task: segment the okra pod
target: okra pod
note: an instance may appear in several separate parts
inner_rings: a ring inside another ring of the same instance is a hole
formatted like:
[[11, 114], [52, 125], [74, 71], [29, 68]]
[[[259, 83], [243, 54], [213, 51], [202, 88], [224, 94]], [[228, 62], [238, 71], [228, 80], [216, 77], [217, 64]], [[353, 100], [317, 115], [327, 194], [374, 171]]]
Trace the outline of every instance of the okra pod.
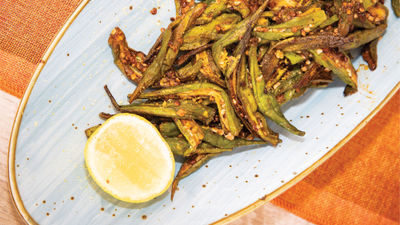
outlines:
[[311, 35], [303, 37], [294, 37], [283, 40], [278, 42], [279, 43], [274, 44], [272, 48], [282, 50], [288, 52], [322, 48], [333, 48], [342, 46], [353, 41], [353, 39], [335, 35], [331, 34], [327, 34], [323, 34]]
[[180, 49], [183, 50], [191, 50], [205, 45], [209, 42], [213, 40], [219, 39], [225, 32], [233, 28], [236, 23], [240, 21], [240, 16], [233, 14], [222, 14], [207, 24], [199, 26], [195, 26], [186, 32], [183, 37], [183, 43]]
[[219, 154], [195, 154], [185, 160], [181, 166], [179, 171], [172, 184], [171, 195], [171, 201], [172, 201], [176, 190], [178, 186], [179, 181], [184, 178], [196, 171], [203, 165], [211, 158], [218, 155]]
[[240, 22], [232, 29], [222, 36], [212, 47], [212, 53], [214, 60], [219, 68], [223, 73], [225, 72], [227, 67], [226, 63], [227, 59], [227, 53], [225, 47], [233, 43], [237, 42], [241, 39], [248, 29], [251, 29], [255, 24], [258, 19], [267, 6], [268, 1], [265, 1], [252, 15], [246, 18]]
[[340, 49], [344, 51], [349, 50], [360, 47], [361, 46], [373, 40], [378, 38], [384, 34], [386, 30], [387, 26], [387, 24], [382, 24], [372, 29], [368, 29], [359, 31], [357, 31], [349, 35], [348, 38], [352, 39], [352, 41], [348, 43], [341, 46]]
[[184, 153], [184, 156], [187, 157], [196, 151], [197, 147], [201, 142], [204, 137], [204, 134], [201, 127], [193, 120], [174, 119], [175, 124], [176, 124], [180, 131], [188, 142], [190, 146]]
[[101, 125], [101, 124], [98, 125], [94, 126], [86, 129], [85, 132], [85, 133], [88, 139]]
[[354, 88], [357, 88], [357, 74], [355, 70], [349, 57], [345, 53], [341, 52], [337, 52], [332, 49], [319, 49], [315, 50], [309, 50], [313, 55], [314, 60], [319, 64], [332, 71], [336, 75], [345, 83], [349, 85]]
[[156, 99], [168, 97], [188, 98], [196, 96], [201, 96], [213, 99], [217, 105], [219, 114], [219, 118], [221, 122], [223, 129], [228, 133], [234, 136], [238, 135], [242, 127], [238, 119], [235, 114], [234, 110], [231, 105], [228, 96], [224, 90], [218, 86], [213, 84], [202, 82], [197, 82], [199, 83], [186, 84], [170, 88], [167, 88], [146, 93], [144, 93], [139, 97], [142, 98]]
[[397, 17], [400, 17], [400, 0], [391, 0], [391, 4], [394, 12]]
[[162, 62], [163, 62], [167, 52], [167, 47], [172, 35], [171, 26], [169, 26], [164, 32], [160, 50], [156, 57], [153, 61], [151, 65], [144, 71], [143, 78], [141, 79], [133, 93], [130, 95], [129, 102], [132, 103], [141, 93], [143, 91], [148, 87], [150, 86], [156, 81], [161, 78], [162, 74], [161, 73]]
[[200, 80], [204, 80], [204, 79], [208, 81], [218, 85], [222, 87], [226, 87], [224, 80], [221, 79], [221, 75], [220, 71], [217, 66], [216, 66], [209, 50], [208, 50], [201, 52], [196, 55], [196, 61], [201, 63], [200, 74], [201, 72]]
[[162, 73], [163, 74], [171, 68], [178, 54], [180, 47], [182, 44], [182, 39], [185, 32], [185, 31], [189, 29], [190, 27], [198, 17], [202, 14], [206, 7], [206, 4], [202, 3], [197, 3], [191, 10], [184, 14], [182, 19], [173, 32], [173, 34], [170, 43], [168, 43], [169, 48], [168, 49], [163, 62]]
[[379, 37], [371, 42], [365, 45], [362, 50], [362, 56], [364, 60], [368, 63], [368, 66], [371, 71], [375, 70], [377, 66], [377, 46], [379, 39]]
[[162, 136], [167, 137], [175, 137], [179, 135], [180, 133], [179, 129], [175, 123], [173, 122], [164, 122], [159, 125], [159, 130], [162, 135]]
[[275, 97], [270, 93], [265, 93], [264, 90], [265, 86], [265, 82], [262, 75], [258, 65], [257, 56], [257, 42], [255, 41], [251, 43], [249, 53], [249, 59], [251, 80], [252, 80], [253, 91], [257, 104], [259, 110], [266, 116], [278, 124], [292, 133], [301, 136], [305, 134], [304, 132], [299, 130], [295, 127], [289, 123], [289, 121], [285, 118], [280, 109], [280, 107]]
[[179, 101], [177, 100], [173, 101], [169, 101], [150, 103], [136, 103], [128, 105], [119, 105], [111, 94], [106, 85], [105, 90], [111, 101], [113, 105], [118, 111], [122, 112], [139, 114], [144, 115], [158, 116], [162, 117], [182, 119], [192, 119], [199, 120], [205, 123], [209, 123], [214, 118], [215, 112], [213, 108], [196, 103], [192, 101]]
[[242, 105], [244, 116], [244, 120], [246, 120], [249, 125], [247, 125], [248, 129], [254, 133], [263, 140], [268, 142], [275, 146], [279, 143], [278, 134], [269, 129], [267, 122], [265, 118], [262, 114], [258, 112], [257, 104], [252, 90], [250, 86], [250, 80], [248, 76], [246, 65], [246, 58], [242, 57], [240, 64], [240, 68], [238, 72], [237, 91], [237, 96]]

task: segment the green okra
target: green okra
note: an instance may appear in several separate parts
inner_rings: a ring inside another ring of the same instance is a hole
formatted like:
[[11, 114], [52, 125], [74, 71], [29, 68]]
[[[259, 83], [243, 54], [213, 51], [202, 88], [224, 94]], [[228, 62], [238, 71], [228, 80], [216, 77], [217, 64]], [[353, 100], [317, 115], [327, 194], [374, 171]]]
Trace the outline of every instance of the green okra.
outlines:
[[277, 100], [280, 105], [282, 105], [288, 102], [289, 101], [299, 97], [304, 94], [307, 89], [308, 88], [302, 88], [298, 89], [290, 89], [285, 92], [278, 97], [278, 100]]
[[261, 62], [262, 75], [263, 75], [265, 81], [267, 82], [273, 79], [273, 75], [276, 70], [277, 69], [279, 64], [279, 59], [275, 56], [275, 52], [272, 48], [270, 51], [268, 51], [265, 53]]
[[391, 0], [391, 4], [394, 12], [396, 16], [396, 17], [400, 17], [400, 0]]
[[88, 138], [102, 125], [100, 124], [89, 128], [88, 127], [85, 131], [85, 134], [87, 137]]
[[112, 53], [114, 58], [114, 62], [123, 74], [130, 80], [136, 83], [139, 83], [143, 76], [143, 72], [147, 69], [148, 65], [144, 62], [145, 60], [145, 56], [143, 52], [133, 50], [128, 46], [125, 35], [120, 28], [116, 27], [112, 31], [108, 39], [108, 43], [112, 50]]
[[177, 189], [179, 181], [184, 178], [196, 171], [203, 165], [211, 158], [216, 156], [219, 154], [194, 154], [185, 160], [181, 166], [179, 171], [172, 184], [171, 193], [171, 200], [173, 200], [174, 194]]
[[359, 90], [356, 88], [351, 87], [353, 86], [347, 85], [346, 86], [343, 92], [344, 96], [348, 96], [353, 94], [357, 92]]
[[345, 83], [349, 85], [354, 88], [357, 88], [357, 74], [353, 66], [349, 57], [345, 53], [341, 52], [337, 52], [332, 49], [320, 49], [316, 50], [309, 50], [312, 54], [315, 61], [319, 64], [332, 71], [336, 75]]
[[210, 22], [216, 17], [223, 13], [227, 8], [227, 0], [218, 0], [220, 1], [215, 1], [209, 4], [208, 5], [201, 16], [196, 20], [195, 24], [200, 25], [205, 24]]
[[[161, 32], [161, 33], [153, 45], [150, 49], [144, 60], [144, 62], [148, 63], [148, 62], [152, 61], [158, 52], [163, 39], [164, 32]], [[177, 17], [169, 26], [173, 29], [180, 23], [181, 19], [181, 17]]]
[[297, 36], [301, 35], [301, 30], [306, 28], [311, 31], [318, 27], [322, 23], [328, 18], [325, 13], [322, 9], [318, 8], [311, 8], [297, 17], [294, 18], [286, 22], [279, 24], [265, 27], [261, 26], [256, 27], [253, 33], [255, 36], [267, 41], [271, 41], [284, 39], [293, 36]]
[[298, 89], [309, 87], [313, 84], [311, 83], [318, 74], [320, 71], [321, 66], [314, 62], [312, 62], [305, 73], [300, 72], [300, 75], [296, 76], [292, 78], [286, 80], [290, 80], [288, 81], [285, 80], [281, 82], [283, 83], [288, 83], [287, 88], [283, 88], [278, 87], [277, 89], [279, 89], [280, 88], [281, 93], [291, 88]]
[[376, 27], [376, 25], [370, 21], [369, 21], [365, 15], [361, 16], [358, 16], [360, 17], [353, 19], [353, 25], [356, 27], [368, 29], [372, 29]]
[[294, 37], [288, 38], [277, 43], [273, 45], [272, 49], [279, 49], [287, 52], [307, 50], [310, 49], [327, 48], [331, 48], [340, 47], [353, 41], [353, 38], [348, 38], [331, 34], [322, 34], [310, 35], [303, 37]]
[[179, 86], [157, 90], [152, 92], [144, 93], [139, 97], [142, 98], [156, 99], [168, 97], [188, 98], [196, 96], [212, 97], [217, 105], [219, 114], [219, 118], [221, 122], [223, 129], [228, 133], [234, 136], [238, 135], [242, 127], [242, 126], [235, 114], [234, 110], [231, 105], [228, 96], [224, 90], [218, 86], [210, 83], [202, 82], [197, 83], [185, 84]]
[[250, 13], [251, 12], [249, 8], [246, 3], [247, 3], [247, 0], [230, 0], [230, 5], [232, 5], [233, 9], [240, 13], [242, 17], [243, 18], [247, 18]]
[[234, 150], [232, 149], [234, 148], [221, 148], [215, 147], [209, 144], [205, 143], [201, 143], [196, 151], [196, 154], [216, 154], [225, 152]]
[[354, 11], [353, 7], [349, 7], [347, 6], [348, 4], [346, 3], [352, 4], [354, 3], [350, 3], [350, 0], [335, 0], [333, 1], [337, 12], [339, 20], [338, 21], [338, 33], [342, 36], [346, 36], [349, 32], [354, 19]]
[[191, 50], [205, 45], [210, 41], [219, 39], [225, 32], [233, 28], [241, 19], [239, 15], [233, 14], [226, 14], [226, 13], [219, 16], [206, 25], [196, 26], [188, 30], [183, 37], [183, 43], [179, 50]]
[[323, 21], [319, 26], [319, 28], [324, 28], [333, 24], [339, 20], [338, 16], [336, 14]]
[[191, 146], [189, 144], [185, 138], [179, 137], [166, 137], [165, 140], [170, 147], [171, 150], [175, 155], [184, 156], [185, 151]]
[[365, 44], [370, 42], [375, 39], [378, 38], [384, 34], [386, 30], [387, 26], [387, 24], [382, 24], [372, 29], [368, 29], [359, 31], [357, 31], [349, 35], [348, 38], [352, 39], [352, 41], [348, 43], [341, 46], [340, 49], [344, 51], [354, 49], [359, 47]]
[[137, 114], [164, 117], [170, 118], [185, 119], [193, 119], [201, 121], [205, 123], [209, 123], [214, 118], [215, 112], [213, 108], [200, 104], [196, 103], [192, 101], [177, 101], [179, 100], [171, 101], [158, 102], [146, 103], [135, 103], [128, 105], [119, 105], [111, 94], [106, 85], [105, 90], [111, 101], [114, 107], [120, 112], [133, 113]]
[[302, 56], [293, 52], [285, 52], [284, 55], [290, 62], [293, 65], [297, 64], [305, 60], [305, 57]]
[[240, 22], [232, 29], [225, 34], [217, 41], [216, 41], [212, 47], [212, 53], [214, 60], [221, 71], [225, 74], [227, 68], [226, 61], [228, 60], [227, 53], [225, 47], [229, 45], [239, 41], [244, 35], [247, 31], [253, 27], [262, 13], [265, 9], [267, 5], [268, 1], [265, 1], [252, 15], [246, 18]]
[[184, 156], [187, 157], [196, 151], [197, 147], [202, 141], [203, 137], [204, 139], [204, 134], [202, 128], [193, 120], [174, 119], [175, 124], [176, 124], [180, 131], [188, 142], [190, 146], [189, 147], [184, 153]]
[[273, 94], [276, 96], [280, 95], [290, 89], [294, 88], [295, 85], [302, 79], [304, 75], [301, 71], [302, 70], [292, 70], [294, 71], [290, 71], [289, 76], [285, 79], [280, 80], [275, 86], [274, 84]]
[[259, 145], [267, 144], [267, 142], [263, 141], [253, 140], [249, 140], [238, 138], [233, 139], [235, 140], [230, 140], [221, 135], [218, 134], [212, 131], [211, 129], [203, 127], [204, 138], [203, 140], [208, 143], [216, 147], [221, 148], [233, 148], [242, 146]]
[[163, 35], [163, 39], [161, 45], [160, 51], [159, 52], [152, 63], [145, 71], [143, 75], [143, 78], [141, 79], [133, 93], [130, 95], [129, 102], [132, 103], [146, 88], [150, 86], [156, 81], [162, 77], [161, 71], [162, 63], [166, 55], [169, 41], [171, 39], [172, 33], [171, 26], [169, 26], [165, 31]]
[[180, 47], [182, 44], [182, 39], [184, 34], [191, 26], [198, 17], [202, 14], [206, 7], [206, 4], [202, 3], [197, 3], [191, 10], [184, 14], [182, 19], [173, 32], [173, 36], [171, 39], [170, 43], [168, 45], [169, 47], [164, 60], [163, 62], [162, 73], [163, 74], [171, 68], [178, 54]]
[[284, 116], [280, 109], [280, 107], [275, 97], [273, 94], [264, 92], [265, 86], [265, 82], [262, 75], [258, 64], [257, 57], [257, 42], [250, 44], [249, 56], [250, 76], [252, 81], [253, 91], [256, 101], [259, 110], [266, 116], [278, 124], [292, 133], [298, 135], [303, 136], [305, 133], [299, 130], [295, 127], [289, 123], [289, 122]]
[[375, 2], [371, 0], [362, 0], [362, 3], [365, 10], [366, 8], [366, 10], [370, 7], [376, 4], [375, 3]]
[[379, 37], [371, 42], [365, 45], [362, 50], [362, 57], [368, 64], [369, 69], [372, 71], [376, 69], [377, 65], [377, 46], [379, 39]]
[[177, 70], [177, 75], [176, 75], [181, 81], [192, 80], [196, 77], [198, 73], [199, 73], [202, 66], [202, 62], [201, 61], [197, 61], [195, 64], [189, 63], [185, 66]]
[[207, 44], [192, 50], [180, 56], [179, 57], [176, 61], [176, 66], [180, 66], [184, 64], [188, 59], [197, 54], [207, 49], [213, 45], [211, 44]]
[[173, 122], [164, 122], [159, 125], [159, 130], [162, 135], [162, 136], [167, 137], [175, 137], [179, 135], [180, 133], [179, 129], [175, 123]]
[[106, 120], [110, 118], [116, 114], [111, 114], [103, 112], [101, 112], [100, 114], [99, 112], [99, 117], [102, 119]]
[[199, 75], [200, 80], [206, 80], [210, 82], [218, 85], [222, 87], [225, 87], [226, 85], [223, 79], [221, 79], [221, 75], [220, 71], [217, 66], [216, 66], [209, 50], [206, 50], [201, 52], [196, 55], [196, 61], [197, 61], [201, 63], [200, 73], [200, 77]]
[[258, 110], [257, 104], [251, 87], [251, 83], [248, 74], [246, 66], [246, 59], [244, 56], [241, 60], [238, 74], [237, 89], [237, 94], [238, 98], [242, 105], [243, 109], [244, 117], [248, 123], [248, 129], [250, 130], [263, 140], [268, 142], [275, 146], [280, 142], [278, 135], [270, 129], [265, 118]]

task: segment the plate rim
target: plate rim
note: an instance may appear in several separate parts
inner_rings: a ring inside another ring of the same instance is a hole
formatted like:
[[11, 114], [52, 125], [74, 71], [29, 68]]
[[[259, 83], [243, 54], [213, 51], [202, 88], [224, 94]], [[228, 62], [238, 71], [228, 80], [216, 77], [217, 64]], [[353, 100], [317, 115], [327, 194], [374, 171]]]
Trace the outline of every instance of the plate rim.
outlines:
[[[34, 220], [26, 209], [19, 193], [15, 173], [15, 155], [19, 130], [23, 114], [33, 88], [41, 72], [52, 53], [72, 23], [91, 0], [82, 0], [77, 7], [58, 32], [50, 44], [36, 68], [22, 98], [19, 104], [17, 112], [13, 123], [12, 130], [10, 135], [7, 160], [7, 171], [9, 192], [15, 208], [26, 224], [33, 225], [39, 224]], [[370, 121], [386, 104], [400, 88], [400, 81], [393, 88], [385, 97], [364, 119], [330, 150], [319, 159], [303, 171], [289, 181], [265, 196], [245, 207], [235, 212], [212, 223], [216, 225], [225, 224], [234, 220], [256, 209], [279, 195], [293, 186], [304, 178], [332, 156]]]

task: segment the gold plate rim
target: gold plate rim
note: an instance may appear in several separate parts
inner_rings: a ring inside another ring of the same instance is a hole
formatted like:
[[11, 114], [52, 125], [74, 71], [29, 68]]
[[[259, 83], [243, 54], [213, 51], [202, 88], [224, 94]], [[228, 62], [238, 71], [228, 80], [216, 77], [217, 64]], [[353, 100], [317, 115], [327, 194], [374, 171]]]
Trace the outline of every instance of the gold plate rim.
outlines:
[[[20, 196], [16, 181], [15, 170], [15, 153], [19, 129], [24, 110], [36, 81], [48, 59], [63, 36], [72, 23], [88, 3], [91, 0], [83, 0], [68, 19], [49, 46], [37, 67], [20, 102], [13, 124], [12, 131], [10, 137], [8, 153], [8, 160], [7, 164], [8, 172], [9, 190], [13, 203], [19, 214], [23, 219], [25, 223], [31, 225], [38, 224], [31, 216], [25, 207]], [[335, 153], [368, 123], [386, 104], [400, 88], [400, 82], [398, 82], [394, 88], [389, 92], [379, 105], [344, 138], [331, 149], [327, 153], [305, 170], [280, 187], [244, 208], [217, 221], [212, 223], [216, 225], [225, 224], [256, 209], [265, 203], [271, 200], [290, 188], [300, 181], [328, 159]]]

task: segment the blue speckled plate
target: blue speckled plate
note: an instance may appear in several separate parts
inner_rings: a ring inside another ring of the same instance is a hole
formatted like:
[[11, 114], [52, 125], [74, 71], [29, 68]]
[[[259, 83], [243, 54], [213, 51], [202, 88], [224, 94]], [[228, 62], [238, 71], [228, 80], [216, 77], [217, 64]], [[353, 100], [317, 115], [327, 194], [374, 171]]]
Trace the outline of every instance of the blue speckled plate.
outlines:
[[[295, 137], [275, 126], [271, 127], [281, 132], [283, 143], [275, 148], [266, 146], [255, 149], [236, 149], [234, 153], [224, 154], [208, 162], [207, 166], [180, 182], [180, 190], [176, 193], [174, 201], [170, 201], [168, 192], [155, 200], [144, 204], [128, 204], [114, 199], [106, 194], [92, 181], [85, 168], [83, 151], [86, 140], [84, 129], [102, 122], [98, 117], [100, 111], [113, 112], [102, 86], [107, 83], [117, 99], [126, 102], [126, 95], [135, 87], [121, 73], [113, 63], [111, 51], [107, 43], [109, 33], [117, 25], [126, 33], [129, 45], [146, 53], [160, 32], [160, 28], [166, 27], [174, 13], [174, 1], [116, 1], [96, 0], [84, 1], [60, 33], [44, 58], [45, 66], [40, 65], [24, 97], [16, 119], [10, 144], [9, 169], [11, 191], [18, 210], [29, 223], [56, 224], [205, 224], [217, 221], [224, 222], [253, 208], [274, 197], [301, 179], [328, 158], [375, 114], [399, 87], [400, 73], [400, 20], [395, 20], [392, 11], [389, 17], [389, 25], [387, 33], [379, 43], [379, 65], [375, 72], [359, 70], [359, 92], [345, 99], [342, 94], [344, 85], [337, 80], [326, 89], [308, 91], [303, 97], [284, 107], [285, 115], [299, 128], [308, 132], [304, 137]], [[150, 9], [159, 6], [157, 16], [150, 15]], [[354, 61], [357, 69], [362, 60], [358, 58]]]

